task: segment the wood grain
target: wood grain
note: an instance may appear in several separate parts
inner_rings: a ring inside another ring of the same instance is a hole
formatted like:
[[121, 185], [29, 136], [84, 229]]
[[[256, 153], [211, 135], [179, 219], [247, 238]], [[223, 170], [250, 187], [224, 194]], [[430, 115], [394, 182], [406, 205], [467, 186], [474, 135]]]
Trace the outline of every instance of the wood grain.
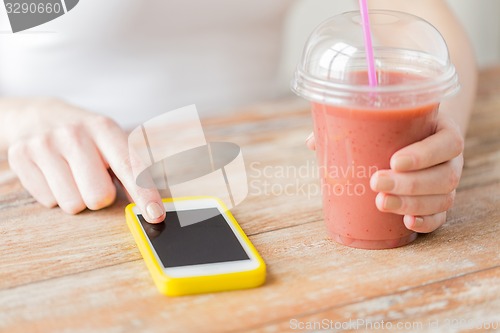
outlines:
[[[301, 325], [317, 326], [321, 329], [340, 328], [345, 327], [344, 331], [368, 332], [372, 328], [380, 327], [396, 331], [427, 332], [468, 331], [486, 331], [488, 327], [500, 329], [498, 322], [498, 309], [500, 305], [500, 266], [473, 273], [460, 275], [453, 279], [433, 282], [409, 289], [395, 292], [384, 296], [369, 298], [362, 302], [354, 302], [326, 308], [322, 311], [291, 318], [281, 322], [250, 330], [256, 332], [282, 332]], [[463, 303], [467, 300], [467, 310], [464, 314]], [[484, 289], [484, 285], [492, 286], [489, 290]], [[484, 304], [488, 303], [489, 307], [485, 308]]]
[[[373, 251], [357, 250], [333, 243], [327, 238], [322, 220], [319, 193], [307, 193], [318, 186], [313, 154], [305, 148], [304, 141], [311, 130], [310, 116], [305, 103], [297, 99], [249, 107], [230, 117], [205, 120], [206, 134], [210, 141], [225, 140], [238, 143], [242, 147], [249, 177], [250, 195], [233, 213], [268, 264], [268, 278], [264, 287], [248, 290], [174, 298], [162, 297], [156, 290], [125, 223], [123, 211], [126, 201], [121, 196], [111, 208], [69, 216], [57, 209], [46, 209], [34, 202], [9, 171], [5, 157], [0, 158], [0, 332], [228, 332], [232, 331], [275, 332], [290, 331], [290, 319], [311, 323], [325, 319], [340, 323], [356, 318], [368, 321], [438, 323], [439, 327], [421, 327], [428, 332], [472, 331], [478, 323], [500, 322], [500, 162], [500, 69], [492, 69], [481, 74], [479, 95], [467, 139], [464, 172], [454, 208], [449, 212], [447, 224], [432, 234], [421, 236], [409, 246], [391, 250]], [[446, 327], [446, 322], [463, 318], [471, 321], [459, 327]], [[290, 193], [273, 192], [272, 187], [290, 189]], [[303, 170], [300, 176], [292, 173], [297, 169]]]

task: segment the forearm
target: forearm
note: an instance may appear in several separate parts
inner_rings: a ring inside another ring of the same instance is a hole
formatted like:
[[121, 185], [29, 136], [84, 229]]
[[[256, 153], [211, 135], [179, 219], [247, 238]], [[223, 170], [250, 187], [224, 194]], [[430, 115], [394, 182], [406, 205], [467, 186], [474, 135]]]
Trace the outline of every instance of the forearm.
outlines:
[[423, 18], [432, 24], [441, 32], [447, 43], [449, 50], [451, 59], [455, 66], [458, 74], [461, 87], [460, 91], [455, 95], [443, 101], [440, 108], [440, 112], [449, 116], [458, 124], [463, 135], [465, 135], [476, 94], [477, 84], [477, 69], [472, 46], [466, 35], [465, 31], [445, 2], [440, 0], [421, 0], [417, 1], [405, 0], [372, 0], [370, 4], [372, 8], [395, 10], [406, 12], [416, 15]]
[[455, 30], [446, 32], [446, 28], [442, 30], [448, 44], [452, 61], [456, 68], [458, 74], [461, 87], [459, 92], [454, 96], [442, 102], [439, 112], [450, 116], [459, 126], [464, 137], [469, 123], [470, 116], [472, 112], [477, 90], [477, 68], [472, 46], [461, 26], [456, 22], [457, 25]]

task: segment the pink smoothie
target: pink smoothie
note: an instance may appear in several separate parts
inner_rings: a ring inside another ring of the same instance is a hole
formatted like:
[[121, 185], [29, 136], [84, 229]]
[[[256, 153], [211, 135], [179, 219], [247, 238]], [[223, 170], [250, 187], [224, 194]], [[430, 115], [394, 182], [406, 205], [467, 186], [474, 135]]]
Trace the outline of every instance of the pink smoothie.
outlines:
[[[412, 143], [422, 140], [435, 132], [438, 104], [434, 104], [403, 108], [396, 107], [374, 108], [352, 108], [312, 103], [312, 111], [316, 141], [316, 147], [322, 187], [325, 221], [329, 235], [333, 240], [352, 247], [371, 249], [393, 248], [407, 244], [416, 238], [416, 233], [405, 228], [401, 215], [380, 212], [375, 205], [376, 193], [371, 190], [369, 184], [371, 175], [378, 170], [390, 168], [390, 158], [396, 151]], [[389, 77], [394, 85], [405, 76], [400, 74], [385, 73], [385, 78]]]

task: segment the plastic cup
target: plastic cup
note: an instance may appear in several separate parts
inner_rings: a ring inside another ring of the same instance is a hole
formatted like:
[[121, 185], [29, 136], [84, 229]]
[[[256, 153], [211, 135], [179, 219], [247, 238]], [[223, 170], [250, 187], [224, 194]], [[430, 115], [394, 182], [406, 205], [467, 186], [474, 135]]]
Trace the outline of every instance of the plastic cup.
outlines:
[[349, 12], [330, 18], [318, 26], [309, 37], [292, 83], [292, 90], [311, 102], [318, 165], [322, 189], [324, 217], [329, 236], [335, 241], [352, 247], [368, 249], [381, 249], [398, 247], [416, 240], [417, 234], [405, 227], [402, 215], [380, 212], [375, 205], [376, 193], [372, 191], [369, 184], [371, 175], [378, 170], [390, 169], [390, 158], [399, 149], [432, 135], [436, 128], [436, 118], [440, 101], [458, 90], [458, 81], [455, 69], [450, 61], [446, 43], [440, 34], [432, 25], [420, 18], [405, 13], [390, 11], [371, 11], [370, 17], [377, 75], [377, 87], [369, 87], [366, 60], [360, 12]]

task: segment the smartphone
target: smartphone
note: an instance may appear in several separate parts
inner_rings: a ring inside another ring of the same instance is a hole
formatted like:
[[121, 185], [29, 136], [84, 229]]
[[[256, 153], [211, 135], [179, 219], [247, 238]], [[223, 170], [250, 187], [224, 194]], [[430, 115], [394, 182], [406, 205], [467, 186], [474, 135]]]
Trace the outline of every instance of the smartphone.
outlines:
[[145, 221], [135, 204], [129, 204], [125, 210], [127, 223], [157, 287], [162, 294], [173, 296], [223, 291], [256, 287], [265, 283], [266, 269], [264, 261], [222, 201], [213, 197], [189, 197], [187, 198], [164, 199], [163, 203], [167, 213], [164, 221], [158, 224], [151, 224]]

